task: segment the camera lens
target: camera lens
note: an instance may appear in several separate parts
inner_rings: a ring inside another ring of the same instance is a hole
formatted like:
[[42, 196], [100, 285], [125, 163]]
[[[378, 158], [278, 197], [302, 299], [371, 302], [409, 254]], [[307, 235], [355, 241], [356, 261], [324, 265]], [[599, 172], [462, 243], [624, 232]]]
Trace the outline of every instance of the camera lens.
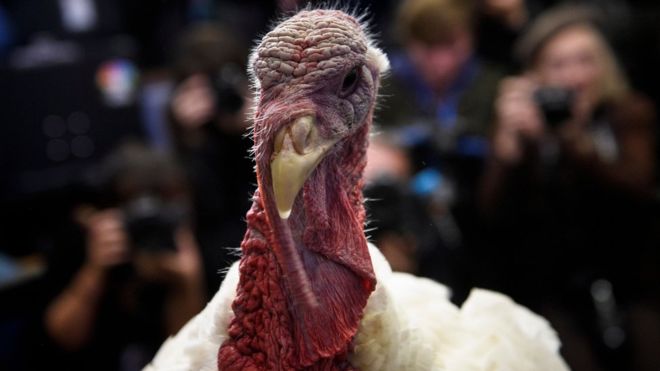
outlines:
[[535, 92], [534, 96], [535, 100], [541, 111], [547, 124], [551, 127], [556, 127], [572, 117], [572, 108], [574, 100], [574, 92], [569, 89], [558, 87], [542, 87]]
[[237, 83], [224, 78], [222, 73], [218, 73], [218, 74], [210, 76], [211, 85], [215, 94], [215, 100], [217, 112], [220, 114], [234, 114], [238, 112], [242, 109], [244, 102]]

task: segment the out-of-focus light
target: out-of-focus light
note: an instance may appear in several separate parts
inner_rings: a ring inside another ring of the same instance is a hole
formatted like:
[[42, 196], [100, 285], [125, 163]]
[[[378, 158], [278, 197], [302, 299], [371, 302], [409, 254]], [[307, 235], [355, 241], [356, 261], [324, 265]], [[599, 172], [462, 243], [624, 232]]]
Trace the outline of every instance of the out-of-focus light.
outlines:
[[90, 119], [88, 115], [83, 112], [77, 111], [70, 114], [67, 119], [67, 124], [69, 131], [73, 134], [80, 135], [85, 134], [89, 131], [90, 127]]
[[58, 138], [64, 135], [66, 131], [65, 121], [60, 116], [54, 115], [50, 115], [45, 117], [43, 121], [42, 126], [43, 133], [47, 136], [51, 138]]
[[86, 158], [90, 156], [94, 153], [95, 147], [93, 142], [91, 138], [87, 136], [79, 136], [74, 138], [71, 142], [71, 151], [74, 156], [81, 158]]
[[51, 160], [56, 162], [60, 162], [66, 160], [69, 156], [70, 152], [69, 150], [69, 146], [67, 142], [61, 139], [53, 139], [47, 142], [46, 151], [47, 157]]
[[120, 107], [128, 105], [134, 101], [137, 89], [138, 77], [138, 71], [136, 66], [130, 61], [126, 59], [118, 58], [104, 62], [98, 69], [96, 75], [96, 84], [102, 94], [106, 104], [113, 107]]

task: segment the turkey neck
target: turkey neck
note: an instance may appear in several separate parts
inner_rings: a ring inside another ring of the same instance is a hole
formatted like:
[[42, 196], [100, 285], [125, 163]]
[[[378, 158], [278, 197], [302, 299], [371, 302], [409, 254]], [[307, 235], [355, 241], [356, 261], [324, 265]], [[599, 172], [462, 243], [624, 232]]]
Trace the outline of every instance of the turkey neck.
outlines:
[[[247, 216], [248, 228], [241, 247], [240, 279], [235, 300], [232, 306], [235, 316], [229, 327], [229, 339], [220, 347], [218, 365], [221, 370], [295, 370], [299, 369], [320, 370], [353, 370], [346, 359], [369, 296], [376, 284], [363, 230], [364, 214], [361, 190], [369, 125], [365, 125], [356, 134], [340, 143], [337, 149], [322, 162], [308, 180], [297, 198], [289, 220], [280, 220], [273, 201], [269, 180], [269, 168], [257, 160], [258, 191], [255, 195], [253, 205]], [[289, 239], [292, 253], [297, 254], [309, 283], [310, 293], [319, 305], [310, 305], [290, 274], [301, 273], [292, 269], [283, 244]]]

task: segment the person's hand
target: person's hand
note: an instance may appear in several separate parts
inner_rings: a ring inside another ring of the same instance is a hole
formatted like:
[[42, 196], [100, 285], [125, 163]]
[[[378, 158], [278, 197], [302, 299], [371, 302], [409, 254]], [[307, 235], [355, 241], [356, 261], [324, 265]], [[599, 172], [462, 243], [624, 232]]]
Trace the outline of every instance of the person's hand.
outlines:
[[524, 144], [538, 142], [545, 132], [545, 127], [541, 113], [533, 98], [537, 85], [531, 77], [514, 77], [503, 80], [500, 85], [500, 91], [495, 103], [496, 115], [496, 126], [493, 141], [493, 149], [496, 159], [508, 164], [514, 164], [519, 162], [523, 154]]
[[176, 122], [184, 127], [190, 129], [197, 128], [203, 125], [213, 118], [216, 109], [214, 99], [214, 94], [207, 78], [204, 75], [198, 74], [190, 77], [183, 81], [174, 91], [171, 106], [172, 113]]
[[583, 160], [592, 159], [596, 152], [594, 144], [588, 129], [588, 122], [585, 118], [574, 113], [573, 117], [561, 125], [557, 131], [557, 135], [564, 150], [571, 157]]
[[206, 300], [202, 267], [199, 250], [190, 227], [185, 225], [177, 228], [175, 235], [176, 251], [136, 251], [134, 263], [138, 277], [153, 283], [159, 283], [167, 290], [167, 297], [164, 303], [164, 324], [168, 333], [173, 334], [179, 331], [186, 322], [202, 309]]
[[87, 231], [87, 250], [86, 265], [93, 270], [99, 272], [103, 272], [114, 266], [125, 262], [130, 258], [128, 243], [128, 238], [122, 223], [120, 211], [115, 209], [109, 209], [105, 210], [97, 211], [88, 210], [86, 215], [82, 217], [81, 221]]
[[161, 252], [143, 251], [136, 251], [135, 262], [138, 273], [150, 281], [170, 283], [170, 284], [187, 283], [200, 279], [202, 271], [201, 260], [198, 247], [190, 228], [186, 226], [178, 228], [175, 237], [176, 247], [176, 251], [165, 251]]

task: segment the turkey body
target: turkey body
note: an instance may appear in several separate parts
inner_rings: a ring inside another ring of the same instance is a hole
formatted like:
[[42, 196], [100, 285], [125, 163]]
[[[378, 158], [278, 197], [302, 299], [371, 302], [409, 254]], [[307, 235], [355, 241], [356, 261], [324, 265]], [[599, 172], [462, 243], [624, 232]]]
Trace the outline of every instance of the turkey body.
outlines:
[[[559, 371], [568, 369], [558, 352], [560, 344], [555, 333], [545, 319], [518, 305], [504, 295], [485, 290], [475, 289], [460, 309], [449, 301], [450, 291], [446, 287], [431, 280], [393, 271], [378, 249], [370, 244], [369, 249], [378, 284], [369, 299], [358, 332], [353, 341], [353, 350], [349, 357], [351, 364], [362, 371], [430, 370], [447, 371], [494, 371], [498, 370], [521, 371]], [[218, 370], [217, 361], [218, 348], [228, 338], [227, 329], [233, 317], [231, 307], [239, 280], [238, 261], [230, 269], [220, 288], [210, 303], [175, 336], [165, 342], [152, 362], [144, 371]]]

